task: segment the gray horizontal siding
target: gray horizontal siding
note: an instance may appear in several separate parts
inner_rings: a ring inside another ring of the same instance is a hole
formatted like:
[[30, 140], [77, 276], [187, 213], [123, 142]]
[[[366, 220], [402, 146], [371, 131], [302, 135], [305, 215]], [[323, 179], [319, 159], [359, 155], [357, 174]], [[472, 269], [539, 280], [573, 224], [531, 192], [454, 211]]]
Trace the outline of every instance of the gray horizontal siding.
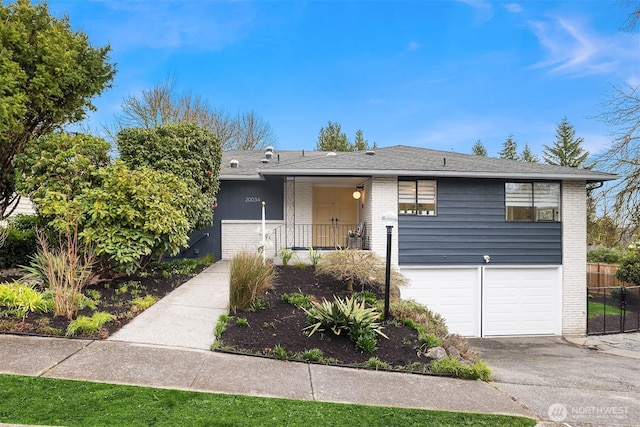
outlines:
[[432, 217], [422, 216], [399, 215], [398, 229], [399, 237], [399, 263], [404, 264], [440, 265], [445, 264], [484, 264], [483, 255], [490, 255], [492, 264], [528, 264], [532, 265], [561, 264], [562, 258], [561, 224], [549, 222], [505, 222], [504, 193], [504, 180], [438, 179], [437, 216]]

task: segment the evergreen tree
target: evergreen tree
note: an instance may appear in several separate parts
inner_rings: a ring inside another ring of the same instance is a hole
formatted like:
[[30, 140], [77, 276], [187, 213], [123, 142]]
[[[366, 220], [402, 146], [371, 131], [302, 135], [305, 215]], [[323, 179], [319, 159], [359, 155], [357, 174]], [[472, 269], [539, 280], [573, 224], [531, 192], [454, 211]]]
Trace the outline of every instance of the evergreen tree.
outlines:
[[341, 126], [340, 124], [329, 121], [326, 127], [321, 128], [318, 137], [316, 149], [320, 151], [355, 151], [352, 149], [352, 145], [348, 140], [346, 134], [341, 131]]
[[535, 163], [539, 163], [539, 158], [531, 152], [530, 148], [527, 143], [526, 145], [525, 143], [525, 147], [520, 157], [520, 160], [527, 162]]
[[503, 159], [519, 160], [517, 152], [517, 142], [513, 140], [513, 134], [510, 134], [507, 139], [503, 145], [503, 149], [499, 153], [499, 157]]
[[588, 157], [589, 153], [582, 148], [583, 138], [576, 138], [574, 128], [569, 122], [565, 116], [557, 127], [556, 132], [556, 140], [552, 146], [544, 145], [543, 155], [544, 161], [548, 164], [572, 167], [575, 168], [581, 167]]
[[487, 151], [485, 147], [482, 143], [480, 139], [479, 138], [472, 148], [472, 154], [476, 155], [481, 156], [487, 157], [488, 155]]
[[363, 137], [363, 131], [359, 129], [356, 133], [355, 139], [353, 145], [353, 151], [365, 151], [369, 149], [370, 149], [368, 141]]
[[356, 133], [354, 143], [351, 143], [345, 133], [342, 132], [340, 124], [329, 121], [326, 128], [321, 128], [319, 134], [316, 149], [322, 151], [340, 151], [344, 152], [349, 151], [364, 151], [377, 148], [375, 141], [371, 147], [368, 142], [364, 137], [362, 129], [357, 130]]

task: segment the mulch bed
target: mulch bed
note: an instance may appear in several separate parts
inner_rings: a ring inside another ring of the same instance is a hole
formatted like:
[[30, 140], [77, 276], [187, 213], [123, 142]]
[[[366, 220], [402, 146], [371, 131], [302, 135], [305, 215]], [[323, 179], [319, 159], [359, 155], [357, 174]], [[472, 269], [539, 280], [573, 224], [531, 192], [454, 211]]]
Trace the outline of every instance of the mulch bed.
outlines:
[[[78, 312], [78, 315], [90, 316], [95, 312], [105, 312], [115, 315], [116, 319], [106, 324], [102, 329], [91, 335], [85, 334], [76, 335], [72, 338], [106, 339], [133, 319], [140, 312], [132, 313], [132, 300], [136, 297], [151, 295], [159, 299], [166, 295], [207, 267], [198, 267], [189, 275], [174, 275], [165, 279], [160, 270], [153, 270], [140, 274], [121, 277], [108, 281], [86, 287], [84, 291], [92, 289], [96, 290], [100, 293], [101, 297], [96, 309], [86, 308]], [[50, 313], [28, 313], [24, 322], [20, 319], [4, 316], [0, 309], [0, 333], [5, 333], [44, 336], [59, 336], [64, 334], [70, 321], [63, 317], [57, 317]], [[0, 283], [9, 282], [21, 278], [18, 269], [0, 271]]]
[[[236, 352], [271, 356], [276, 345], [282, 346], [290, 353], [300, 353], [312, 349], [321, 349], [325, 358], [337, 359], [337, 363], [345, 365], [356, 365], [364, 363], [373, 357], [394, 366], [405, 366], [416, 362], [428, 364], [431, 359], [418, 355], [415, 349], [418, 341], [416, 331], [404, 325], [386, 324], [382, 331], [390, 338], [378, 337], [378, 349], [370, 354], [362, 353], [356, 349], [355, 343], [343, 334], [336, 336], [331, 331], [317, 332], [309, 337], [303, 333], [303, 329], [308, 326], [307, 316], [302, 310], [282, 300], [282, 295], [286, 293], [302, 292], [313, 296], [319, 301], [325, 299], [332, 301], [335, 296], [349, 296], [345, 284], [338, 282], [326, 275], [316, 276], [312, 267], [304, 268], [278, 266], [274, 288], [264, 295], [265, 306], [263, 310], [249, 311], [239, 311], [229, 320], [227, 328], [221, 337], [222, 351], [228, 351], [229, 346]], [[249, 326], [239, 326], [236, 322], [236, 318], [246, 318]], [[358, 285], [354, 285], [355, 292], [363, 289]], [[377, 298], [384, 299], [383, 295], [376, 293]]]

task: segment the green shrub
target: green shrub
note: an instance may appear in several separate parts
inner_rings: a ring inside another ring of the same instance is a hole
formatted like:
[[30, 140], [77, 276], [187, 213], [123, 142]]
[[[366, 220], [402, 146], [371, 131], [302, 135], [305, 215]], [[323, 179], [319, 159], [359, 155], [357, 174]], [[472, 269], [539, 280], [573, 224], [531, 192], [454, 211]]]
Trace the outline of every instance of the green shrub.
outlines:
[[315, 250], [311, 245], [308, 249], [308, 257], [310, 262], [312, 266], [317, 266], [320, 261], [323, 257], [323, 255], [319, 250]]
[[24, 319], [29, 312], [45, 312], [49, 310], [50, 303], [43, 294], [39, 292], [29, 285], [17, 282], [0, 284], [0, 307], [5, 307], [9, 313], [13, 313], [24, 320]]
[[372, 354], [377, 348], [377, 341], [375, 337], [374, 332], [367, 328], [363, 328], [351, 333], [350, 336], [351, 340], [355, 342], [357, 349], [363, 353]]
[[478, 379], [484, 381], [490, 381], [492, 372], [485, 362], [479, 359], [474, 360], [470, 365], [460, 362], [456, 357], [450, 356], [430, 363], [429, 368], [430, 372], [437, 373], [442, 373], [451, 375], [455, 377], [467, 379]]
[[218, 318], [214, 331], [215, 339], [219, 339], [226, 329], [227, 325], [228, 325], [229, 317], [227, 314], [221, 314]]
[[287, 266], [292, 257], [294, 253], [292, 250], [285, 248], [287, 247], [282, 247], [279, 252], [279, 255], [281, 259], [284, 266]]
[[248, 319], [243, 317], [238, 317], [240, 318], [236, 318], [236, 325], [240, 327], [247, 327], [249, 326]]
[[616, 272], [616, 276], [619, 280], [637, 285], [640, 285], [640, 249], [633, 249], [635, 250], [630, 250], [627, 254], [622, 260], [618, 269]]
[[[390, 312], [393, 317], [400, 319], [409, 326], [423, 333], [432, 333], [439, 337], [444, 337], [448, 335], [448, 330], [444, 319], [438, 314], [433, 312], [425, 306], [412, 300], [400, 300], [391, 302], [390, 307]], [[420, 330], [414, 325], [421, 325]], [[407, 319], [410, 319], [409, 324]]]
[[[190, 225], [187, 214], [190, 192], [185, 183], [175, 176], [144, 167], [134, 170], [129, 169], [122, 163], [117, 161], [114, 165], [99, 169], [96, 173], [102, 185], [87, 190], [78, 198], [79, 208], [86, 220], [81, 235], [86, 241], [94, 246], [96, 255], [106, 257], [120, 270], [129, 273], [135, 272], [146, 265], [151, 259], [159, 259], [165, 252], [175, 256], [181, 247], [187, 246]], [[66, 209], [64, 202], [50, 204], [49, 209], [59, 216], [59, 209]]]
[[192, 273], [200, 264], [200, 259], [177, 259], [171, 261], [160, 263], [158, 267], [162, 273], [161, 273], [164, 278], [168, 278], [177, 275], [188, 275]]
[[265, 265], [260, 254], [243, 251], [235, 255], [231, 261], [230, 266], [230, 290], [229, 307], [234, 313], [238, 310], [246, 310], [272, 286], [275, 275], [275, 272], [272, 265], [268, 261]]
[[365, 362], [364, 365], [365, 366], [372, 368], [379, 369], [390, 369], [391, 367], [392, 366], [387, 363], [382, 361], [378, 358], [376, 357], [372, 357]]
[[34, 230], [24, 230], [10, 226], [6, 230], [6, 237], [3, 245], [0, 246], [0, 268], [4, 269], [9, 268], [14, 268], [28, 264], [30, 259], [37, 251], [37, 244], [36, 235]]
[[273, 354], [277, 359], [282, 360], [286, 360], [288, 356], [288, 354], [286, 348], [282, 346], [278, 345], [275, 345], [273, 349]]
[[430, 348], [442, 346], [442, 340], [434, 334], [432, 333], [427, 333], [423, 334], [419, 334], [418, 339], [419, 341], [424, 343], [427, 347], [428, 348]]
[[153, 305], [157, 302], [157, 298], [149, 294], [144, 297], [137, 297], [132, 300], [132, 305], [136, 311], [143, 311], [147, 309]]
[[293, 305], [298, 308], [307, 308], [311, 306], [311, 301], [315, 298], [311, 295], [308, 295], [301, 292], [295, 292], [291, 293], [284, 293], [281, 297], [282, 301], [286, 302]]
[[109, 313], [103, 312], [97, 312], [90, 317], [84, 316], [80, 316], [69, 323], [65, 336], [72, 336], [83, 333], [92, 334], [99, 330], [107, 323], [115, 319], [115, 316]]
[[323, 352], [320, 350], [316, 348], [308, 350], [305, 350], [303, 353], [302, 358], [307, 361], [321, 361], [323, 358]]
[[[327, 253], [319, 263], [316, 269], [316, 274], [325, 274], [330, 276], [337, 280], [342, 281], [346, 284], [347, 290], [352, 291], [355, 284], [360, 284], [363, 292], [365, 286], [369, 286], [379, 292], [384, 292], [386, 277], [386, 265], [384, 260], [373, 252], [357, 250], [346, 249]], [[396, 269], [392, 267], [390, 281], [390, 295], [392, 300], [396, 300], [400, 298], [400, 291], [399, 287], [403, 286], [407, 283], [407, 279]]]
[[382, 331], [382, 326], [379, 321], [380, 313], [374, 308], [365, 307], [365, 302], [355, 297], [343, 299], [334, 296], [334, 301], [330, 302], [325, 299], [321, 302], [313, 302], [310, 308], [302, 308], [308, 316], [310, 325], [302, 330], [310, 330], [309, 336], [318, 331], [331, 330], [334, 334], [339, 335], [344, 331], [356, 345], [357, 350], [367, 353], [372, 353], [377, 347], [376, 334], [388, 338]]
[[625, 250], [619, 247], [609, 248], [600, 247], [598, 248], [592, 249], [587, 252], [587, 262], [598, 262], [612, 264], [619, 264], [625, 256]]

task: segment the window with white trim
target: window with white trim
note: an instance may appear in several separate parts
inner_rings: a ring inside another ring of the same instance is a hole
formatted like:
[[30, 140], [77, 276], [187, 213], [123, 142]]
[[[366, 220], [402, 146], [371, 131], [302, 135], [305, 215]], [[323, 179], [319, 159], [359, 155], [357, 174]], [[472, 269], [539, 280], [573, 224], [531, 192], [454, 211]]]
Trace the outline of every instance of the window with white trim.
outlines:
[[436, 180], [416, 180], [412, 181], [398, 181], [398, 202], [399, 200], [398, 210], [399, 214], [410, 215], [435, 216], [437, 204], [437, 184]]
[[507, 182], [505, 185], [505, 208], [507, 221], [533, 221], [540, 222], [545, 221], [560, 222], [560, 184], [556, 182]]

